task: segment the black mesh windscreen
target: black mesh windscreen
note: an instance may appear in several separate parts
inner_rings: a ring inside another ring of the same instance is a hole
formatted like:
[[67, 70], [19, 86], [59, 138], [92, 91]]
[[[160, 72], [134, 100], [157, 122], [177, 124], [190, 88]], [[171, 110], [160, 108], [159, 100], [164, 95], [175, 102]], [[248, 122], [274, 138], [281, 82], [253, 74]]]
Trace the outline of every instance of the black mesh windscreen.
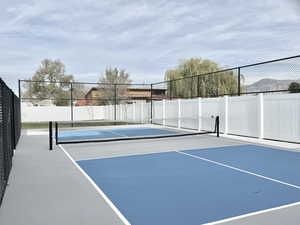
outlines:
[[12, 166], [12, 160], [15, 148], [17, 144], [20, 137], [21, 129], [21, 122], [20, 103], [19, 99], [13, 92], [13, 91], [8, 88], [4, 82], [0, 78], [0, 204], [1, 204], [9, 176]]

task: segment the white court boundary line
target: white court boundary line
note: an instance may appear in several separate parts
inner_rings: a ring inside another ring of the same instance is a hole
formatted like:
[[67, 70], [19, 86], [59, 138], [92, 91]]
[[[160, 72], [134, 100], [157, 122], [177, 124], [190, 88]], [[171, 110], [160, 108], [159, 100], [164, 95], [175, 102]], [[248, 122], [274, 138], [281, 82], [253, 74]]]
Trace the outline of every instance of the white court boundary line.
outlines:
[[[63, 151], [66, 155], [76, 167], [92, 185], [101, 196], [111, 208], [120, 219], [125, 225], [131, 225], [130, 223], [125, 217], [111, 201], [105, 194], [95, 183], [85, 172], [75, 161], [65, 149], [60, 144], [59, 146]], [[211, 160], [183, 152], [177, 151], [173, 151], [180, 154], [192, 157], [201, 160], [205, 161], [221, 166], [232, 169], [237, 171], [255, 176], [275, 182], [292, 187], [299, 189], [300, 189], [300, 186], [295, 185], [291, 184], [271, 178], [245, 170], [241, 169]], [[278, 210], [295, 206], [300, 205], [300, 202], [295, 202], [297, 203], [293, 203], [281, 206], [259, 211], [238, 216], [224, 219], [222, 220], [211, 222], [203, 224], [204, 225], [215, 225], [240, 219], [269, 212]]]
[[105, 194], [97, 185], [87, 174], [75, 161], [65, 149], [60, 145], [58, 145], [66, 155], [76, 167], [84, 176], [91, 184], [101, 196], [111, 208], [119, 218], [125, 225], [131, 225], [130, 223], [125, 217], [119, 210]]
[[257, 215], [262, 214], [269, 212], [278, 210], [291, 207], [294, 206], [300, 205], [300, 202], [295, 202], [297, 203], [293, 203], [281, 206], [268, 209], [264, 210], [257, 211], [255, 212], [242, 215], [225, 219], [213, 222], [211, 222], [203, 224], [201, 225], [214, 225], [223, 223], [232, 221]]
[[[231, 166], [215, 161], [204, 158], [183, 152], [177, 151], [173, 151], [180, 154], [192, 157], [201, 160], [215, 164], [221, 166], [238, 171], [244, 173], [252, 175], [261, 178], [265, 179], [295, 188], [300, 189], [300, 186], [295, 185], [271, 178], [258, 174], [245, 170], [241, 169]], [[214, 225], [223, 223], [248, 217], [265, 213], [295, 206], [300, 205], [300, 202], [296, 202], [294, 203], [293, 203], [263, 210], [258, 211], [251, 213], [249, 213], [242, 215], [221, 220], [203, 224], [204, 225]]]
[[258, 174], [245, 170], [222, 163], [212, 160], [210, 160], [206, 158], [198, 156], [197, 156], [183, 152], [177, 151], [173, 151], [181, 154], [186, 155], [194, 158], [208, 162], [221, 166], [234, 170], [244, 173], [248, 174], [261, 178], [268, 180], [285, 185], [295, 188], [300, 189], [300, 186], [295, 185], [285, 182], [275, 179]]

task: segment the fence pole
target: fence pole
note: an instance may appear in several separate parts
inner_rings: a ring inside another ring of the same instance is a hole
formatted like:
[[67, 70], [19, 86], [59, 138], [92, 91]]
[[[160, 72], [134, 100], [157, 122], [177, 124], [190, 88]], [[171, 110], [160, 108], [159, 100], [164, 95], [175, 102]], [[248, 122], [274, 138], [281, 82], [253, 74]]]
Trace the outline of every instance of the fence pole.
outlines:
[[16, 143], [15, 128], [15, 108], [14, 99], [14, 95], [15, 94], [11, 93], [11, 110], [12, 108], [11, 117], [11, 136], [13, 144], [13, 149], [16, 149]]
[[178, 99], [178, 128], [181, 128], [181, 99]]
[[72, 128], [74, 124], [73, 123], [74, 119], [73, 104], [73, 84], [71, 81], [70, 85], [71, 91], [70, 96], [71, 94], [70, 98], [71, 96], [71, 104], [70, 102], [71, 110], [71, 120]]
[[238, 67], [238, 96], [242, 95], [241, 94], [241, 80], [240, 67]]
[[21, 86], [20, 82], [22, 81], [18, 80], [18, 93], [20, 100], [21, 98]]
[[190, 82], [191, 85], [190, 86], [191, 88], [190, 91], [191, 89], [190, 96], [188, 97], [193, 98], [193, 94], [194, 90], [193, 85], [194, 87], [193, 81], [193, 77], [189, 78], [191, 79], [191, 84]]
[[174, 83], [170, 80], [168, 83], [168, 84], [170, 88], [169, 98], [171, 101], [173, 93], [172, 92], [172, 83]]
[[114, 84], [114, 121], [118, 120], [117, 119], [116, 109], [117, 107], [116, 108], [117, 104], [117, 84]]
[[[20, 101], [20, 111], [22, 111], [21, 108], [22, 99], [21, 96], [21, 81], [19, 78], [18, 83], [18, 93]], [[21, 121], [22, 123], [22, 115], [20, 119]]]
[[151, 110], [150, 115], [150, 122], [152, 125], [153, 121], [153, 98], [152, 100], [153, 97], [152, 92], [153, 88], [153, 84], [151, 84], [150, 91], [150, 112]]
[[197, 76], [197, 97], [200, 97], [200, 78], [199, 77], [201, 76]]

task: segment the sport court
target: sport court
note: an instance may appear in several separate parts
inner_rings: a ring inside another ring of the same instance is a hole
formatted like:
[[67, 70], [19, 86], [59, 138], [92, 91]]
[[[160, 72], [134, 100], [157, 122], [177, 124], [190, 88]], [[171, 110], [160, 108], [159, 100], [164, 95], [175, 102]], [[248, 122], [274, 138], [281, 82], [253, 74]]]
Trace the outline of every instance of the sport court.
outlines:
[[[192, 225], [196, 224], [249, 225], [255, 224], [266, 225], [299, 224], [300, 197], [299, 190], [299, 120], [300, 98], [299, 89], [292, 79], [285, 88], [270, 83], [271, 90], [266, 90], [262, 87], [252, 90], [247, 88], [276, 75], [299, 78], [299, 55], [195, 75], [192, 73], [179, 79], [175, 77], [157, 83], [139, 84], [129, 82], [121, 83], [114, 81], [108, 83], [71, 81], [67, 82], [30, 79], [18, 81], [18, 96], [1, 80], [1, 105], [0, 192], [0, 224], [19, 225], [51, 225], [55, 224], [74, 225], [125, 225], [171, 224]], [[255, 75], [261, 75], [260, 80], [254, 81]]]
[[[242, 218], [250, 219], [299, 204], [300, 198], [300, 185], [299, 164], [300, 156], [298, 152], [221, 137], [217, 138], [215, 134], [204, 134], [184, 137], [176, 137], [148, 140], [134, 140], [104, 143], [61, 144], [59, 146], [98, 192], [106, 201], [124, 224], [140, 225], [157, 224], [205, 224], [238, 223]], [[151, 135], [160, 133], [161, 129], [145, 128], [119, 128], [117, 132], [123, 132], [133, 136], [139, 136], [143, 130], [151, 131]], [[74, 131], [63, 131], [61, 137], [68, 141], [75, 136]], [[82, 140], [85, 135], [89, 138], [90, 131], [83, 130], [76, 133]], [[116, 128], [103, 132], [116, 132]], [[104, 134], [101, 138], [107, 138]]]

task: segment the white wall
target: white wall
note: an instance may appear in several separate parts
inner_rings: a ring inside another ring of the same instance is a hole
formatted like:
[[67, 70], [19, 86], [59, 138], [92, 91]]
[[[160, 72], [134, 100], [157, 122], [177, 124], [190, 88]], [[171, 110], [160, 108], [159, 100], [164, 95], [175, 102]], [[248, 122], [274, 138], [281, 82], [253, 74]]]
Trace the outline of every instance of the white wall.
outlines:
[[264, 137], [269, 139], [282, 140], [286, 140], [294, 142], [300, 142], [300, 94], [283, 94], [279, 95], [269, 95], [264, 97]]
[[181, 100], [180, 98], [180, 106], [181, 104], [180, 111], [180, 127], [190, 129], [198, 129], [199, 119], [198, 117], [200, 113], [199, 110], [199, 104], [201, 104], [202, 103], [198, 100], [200, 99], [191, 99]]
[[[22, 111], [22, 122], [38, 122], [59, 121], [71, 121], [71, 110], [70, 106], [30, 106], [22, 105], [21, 109]], [[74, 120], [100, 120], [105, 118], [104, 109], [105, 111], [105, 106], [74, 106], [73, 109]]]
[[[153, 105], [152, 114], [154, 123], [191, 129], [206, 130], [213, 130], [214, 121], [217, 114], [220, 118], [220, 131], [224, 133], [254, 137], [287, 141], [294, 142], [300, 142], [300, 94], [280, 94], [266, 95], [260, 94], [255, 96], [245, 96], [225, 97], [201, 99], [181, 99], [157, 101], [153, 101]], [[65, 121], [71, 119], [71, 111], [70, 107], [45, 106], [30, 106], [22, 105], [22, 122], [51, 121]], [[150, 122], [151, 104], [143, 102], [116, 106], [117, 112], [117, 120], [137, 122]], [[110, 120], [114, 120], [114, 111], [115, 107], [111, 105], [105, 106], [78, 106], [74, 107], [74, 120], [99, 120], [103, 119]]]
[[70, 107], [64, 106], [21, 106], [22, 113], [21, 114], [22, 118], [22, 122], [39, 122], [58, 121], [67, 121], [71, 120], [71, 111]]
[[104, 112], [105, 106], [74, 106], [73, 109], [74, 120], [99, 120], [104, 119]]
[[152, 105], [153, 109], [152, 108], [153, 113], [152, 115], [153, 117], [153, 123], [162, 124], [163, 124], [164, 112], [163, 113], [164, 109], [164, 101], [153, 101], [153, 107]]
[[202, 130], [206, 130], [211, 131], [214, 129], [215, 119], [216, 116], [220, 115], [221, 109], [220, 105], [222, 104], [222, 98], [208, 98], [206, 99], [201, 99], [201, 108], [202, 112], [199, 116], [199, 117], [201, 120], [200, 124], [201, 124], [199, 129]]
[[178, 100], [166, 100], [165, 103], [165, 124], [166, 126], [170, 126], [177, 127], [178, 125], [178, 111], [179, 109], [178, 104]]
[[254, 137], [259, 137], [259, 133], [258, 118], [259, 118], [258, 103], [259, 98], [256, 96], [240, 96], [236, 97], [232, 97], [228, 98], [228, 134], [237, 134]]

